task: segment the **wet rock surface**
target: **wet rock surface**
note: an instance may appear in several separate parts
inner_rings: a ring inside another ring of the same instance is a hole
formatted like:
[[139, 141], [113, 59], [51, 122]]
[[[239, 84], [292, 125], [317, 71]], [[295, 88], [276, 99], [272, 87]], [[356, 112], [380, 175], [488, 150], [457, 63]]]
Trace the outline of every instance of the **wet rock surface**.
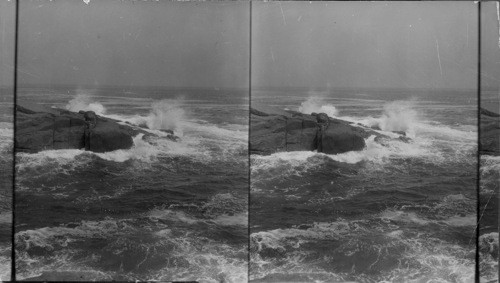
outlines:
[[[83, 149], [95, 152], [106, 152], [121, 149], [127, 149], [133, 147], [133, 137], [141, 133], [146, 134], [150, 136], [154, 135], [134, 125], [123, 125], [120, 121], [102, 117], [91, 111], [80, 111], [77, 113], [61, 109], [44, 107], [39, 105], [24, 104], [16, 106], [16, 125], [15, 148], [17, 152], [22, 152], [35, 153], [43, 150], [66, 149]], [[171, 140], [175, 140], [178, 138], [172, 135]]]
[[324, 113], [314, 113], [310, 115], [292, 111], [281, 110], [259, 105], [251, 107], [251, 120], [250, 153], [255, 154], [268, 155], [276, 152], [299, 151], [316, 151], [329, 154], [336, 154], [351, 151], [358, 151], [366, 148], [365, 139], [372, 135], [379, 137], [383, 135], [370, 129], [356, 126], [349, 122], [335, 118], [329, 117]]

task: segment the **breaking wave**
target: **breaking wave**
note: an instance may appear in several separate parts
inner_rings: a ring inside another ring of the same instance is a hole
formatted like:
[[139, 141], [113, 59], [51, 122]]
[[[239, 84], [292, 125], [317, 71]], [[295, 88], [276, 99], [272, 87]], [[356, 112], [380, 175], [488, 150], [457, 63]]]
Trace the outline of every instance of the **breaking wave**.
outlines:
[[185, 111], [182, 107], [183, 105], [183, 98], [177, 99], [165, 99], [153, 102], [150, 107], [149, 114], [145, 116], [136, 114], [131, 116], [115, 114], [104, 115], [111, 118], [121, 121], [129, 122], [135, 125], [141, 126], [153, 130], [173, 130], [177, 136], [183, 136], [183, 124], [187, 119]]
[[[18, 278], [25, 279], [41, 275], [46, 270], [78, 274], [80, 272], [93, 273], [97, 280], [124, 278], [134, 280], [141, 278], [149, 280], [197, 280], [201, 282], [240, 282], [247, 279], [245, 248], [227, 245], [206, 237], [190, 227], [198, 224], [199, 220], [179, 211], [165, 210], [153, 210], [142, 217], [131, 219], [114, 219], [109, 217], [100, 221], [83, 221], [58, 227], [46, 227], [18, 232], [15, 236], [23, 271], [18, 274]], [[85, 247], [81, 245], [88, 242], [103, 245], [97, 249], [91, 245]], [[37, 260], [39, 252], [45, 256], [42, 261]], [[110, 272], [109, 268], [122, 270], [118, 273]], [[218, 228], [207, 226], [209, 230]]]
[[[144, 134], [140, 134], [133, 138], [133, 148], [103, 153], [96, 153], [85, 151], [81, 149], [53, 150], [47, 150], [32, 154], [18, 153], [20, 161], [17, 166], [21, 173], [26, 168], [38, 167], [42, 169], [47, 163], [54, 165], [54, 172], [68, 173], [92, 160], [91, 156], [96, 156], [108, 161], [123, 162], [133, 159], [148, 162], [162, 156], [185, 156], [204, 163], [219, 159], [235, 159], [235, 153], [239, 157], [246, 151], [248, 138], [246, 126], [227, 124], [222, 127], [214, 124], [187, 119], [182, 104], [182, 99], [167, 99], [153, 102], [149, 114], [145, 116], [138, 115], [106, 114], [106, 110], [101, 103], [93, 101], [88, 94], [79, 94], [65, 106], [69, 111], [91, 110], [102, 116], [117, 120], [123, 123], [127, 122], [139, 126], [146, 126], [145, 130], [151, 132], [159, 137], [151, 144], [141, 139]], [[160, 130], [173, 130], [175, 135], [183, 137], [177, 141], [172, 141], [166, 138], [167, 134]], [[11, 129], [5, 129], [5, 137], [11, 136]]]
[[0, 281], [5, 282], [3, 281], [7, 282], [11, 280], [11, 256], [10, 258], [11, 252], [11, 248], [7, 246], [0, 246]]
[[[339, 219], [333, 222], [321, 222], [284, 229], [279, 229], [259, 232], [251, 234], [251, 243], [250, 247], [253, 267], [250, 278], [255, 279], [278, 278], [285, 282], [287, 278], [299, 278], [307, 275], [307, 281], [325, 282], [338, 281], [366, 281], [363, 279], [371, 278], [367, 282], [375, 281], [382, 282], [420, 282], [430, 280], [439, 280], [445, 282], [472, 282], [474, 277], [474, 248], [466, 249], [437, 238], [423, 231], [417, 238], [401, 229], [396, 225], [375, 219], [367, 220], [351, 220]], [[320, 248], [326, 240], [329, 244], [329, 252], [321, 252], [311, 253], [306, 251], [316, 245]], [[356, 275], [350, 274], [352, 266], [348, 263], [354, 257], [365, 258], [356, 264]], [[372, 270], [382, 270], [377, 274]], [[309, 247], [303, 250], [303, 246]], [[421, 219], [416, 222], [422, 223]]]
[[484, 234], [479, 237], [479, 249], [480, 255], [479, 268], [481, 276], [480, 282], [497, 282], [499, 273], [499, 267], [498, 263], [499, 255], [499, 232], [491, 232], [493, 233]]
[[414, 136], [414, 131], [413, 126], [417, 119], [417, 112], [413, 108], [413, 103], [410, 101], [395, 101], [384, 105], [384, 110], [381, 118], [379, 119], [378, 124], [381, 130], [386, 131], [403, 131], [409, 133]]
[[93, 100], [90, 95], [83, 93], [79, 93], [71, 100], [68, 103], [65, 107], [68, 111], [78, 112], [82, 110], [85, 111], [94, 111], [96, 114], [101, 115], [105, 115], [106, 111], [106, 109], [101, 103], [93, 101]]
[[[251, 278], [281, 278], [285, 281], [286, 276], [307, 276], [308, 281], [326, 282], [337, 281], [362, 281], [367, 278], [380, 282], [420, 282], [432, 279], [447, 282], [472, 282], [474, 277], [475, 248], [473, 244], [469, 248], [449, 243], [440, 235], [454, 229], [467, 229], [472, 235], [476, 225], [475, 205], [461, 194], [448, 196], [433, 204], [423, 205], [402, 205], [398, 208], [391, 208], [364, 219], [348, 219], [339, 218], [331, 222], [315, 222], [311, 224], [301, 224], [290, 227], [252, 233], [250, 245], [252, 267]], [[498, 234], [493, 233], [484, 237], [482, 247], [491, 254], [498, 253]], [[356, 275], [352, 274], [351, 265], [347, 264], [354, 258], [364, 258], [356, 262]], [[328, 243], [328, 252], [321, 252], [324, 243]], [[316, 252], [311, 253], [311, 247], [315, 247]], [[377, 269], [381, 273], [372, 273]]]
[[322, 98], [318, 97], [310, 97], [309, 99], [301, 103], [300, 107], [299, 108], [299, 112], [306, 114], [310, 114], [314, 112], [317, 113], [326, 113], [329, 117], [334, 117], [338, 116], [339, 113], [335, 106], [331, 104], [325, 104]]
[[180, 131], [179, 126], [179, 121], [185, 120], [184, 114], [185, 114], [184, 110], [180, 106], [180, 100], [161, 100], [161, 101], [153, 103], [151, 112], [148, 117], [147, 124], [149, 128], [154, 129], [168, 129], [173, 130], [177, 133]]

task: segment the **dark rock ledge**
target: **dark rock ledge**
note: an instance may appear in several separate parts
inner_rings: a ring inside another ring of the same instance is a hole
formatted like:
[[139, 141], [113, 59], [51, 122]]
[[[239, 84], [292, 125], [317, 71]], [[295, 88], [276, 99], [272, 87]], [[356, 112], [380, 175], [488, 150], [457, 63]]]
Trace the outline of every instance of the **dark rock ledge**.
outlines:
[[[382, 144], [384, 140], [390, 140], [391, 138], [362, 125], [355, 126], [353, 123], [338, 119], [329, 117], [324, 113], [313, 113], [310, 115], [288, 110], [279, 110], [271, 107], [258, 105], [259, 106], [252, 106], [250, 110], [251, 115], [250, 124], [250, 153], [254, 154], [267, 155], [278, 152], [303, 151], [315, 151], [330, 154], [337, 154], [346, 152], [363, 150], [366, 146], [365, 139], [373, 135], [376, 141]], [[406, 137], [404, 132], [402, 133], [397, 132], [401, 141], [408, 142], [410, 139]]]
[[[138, 126], [130, 124], [124, 125], [117, 120], [102, 117], [91, 111], [81, 111], [77, 113], [62, 109], [52, 108], [26, 103], [16, 105], [16, 125], [15, 148], [16, 152], [22, 152], [35, 153], [43, 150], [62, 149], [83, 149], [95, 152], [106, 152], [121, 149], [130, 149], [133, 145], [133, 137], [141, 133], [146, 137], [148, 142], [158, 137], [142, 128]], [[179, 139], [172, 133], [167, 131], [169, 139], [174, 140]]]

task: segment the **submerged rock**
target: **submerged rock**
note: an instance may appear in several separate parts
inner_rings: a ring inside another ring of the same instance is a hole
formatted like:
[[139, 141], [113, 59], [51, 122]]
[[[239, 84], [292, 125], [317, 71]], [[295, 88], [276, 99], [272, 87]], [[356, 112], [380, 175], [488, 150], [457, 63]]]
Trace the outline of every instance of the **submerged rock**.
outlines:
[[331, 154], [336, 154], [351, 151], [357, 151], [366, 148], [365, 139], [372, 135], [379, 136], [384, 136], [369, 129], [354, 126], [349, 122], [334, 118], [329, 117], [324, 113], [313, 113], [316, 115], [308, 115], [293, 111], [289, 111], [279, 110], [264, 106], [251, 107], [251, 120], [250, 153], [266, 155], [277, 152], [294, 151], [316, 151]]
[[26, 103], [22, 105], [16, 105], [16, 127], [15, 146], [16, 151], [34, 153], [44, 150], [55, 149], [84, 149], [96, 152], [104, 152], [131, 148], [133, 145], [133, 137], [140, 133], [149, 134], [149, 133], [139, 128], [132, 125], [123, 125], [119, 121], [111, 119], [106, 119], [97, 115], [91, 111], [81, 111], [77, 113], [61, 109], [53, 108], [48, 108], [37, 105], [30, 105]]
[[480, 154], [491, 155], [500, 155], [500, 114], [492, 112], [488, 110], [481, 108], [480, 111], [480, 129], [479, 146]]

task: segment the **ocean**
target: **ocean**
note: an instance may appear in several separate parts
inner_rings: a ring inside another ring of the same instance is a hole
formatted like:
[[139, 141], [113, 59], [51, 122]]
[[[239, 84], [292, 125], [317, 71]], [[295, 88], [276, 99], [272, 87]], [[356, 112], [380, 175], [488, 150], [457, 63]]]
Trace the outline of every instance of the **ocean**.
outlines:
[[371, 137], [366, 140], [367, 146], [363, 151], [331, 155], [313, 152], [282, 152], [267, 156], [251, 155], [250, 234], [250, 251], [249, 280], [255, 282], [474, 282], [476, 250], [477, 91], [433, 90], [346, 90], [314, 91], [299, 89], [259, 89], [252, 93], [252, 102], [305, 113], [322, 112], [338, 118], [371, 126], [378, 125], [383, 132], [405, 131], [412, 140], [408, 143], [396, 140], [383, 145], [374, 142]]
[[[163, 128], [172, 129], [181, 139], [177, 142], [166, 140], [153, 145], [136, 138], [132, 149], [103, 153], [94, 153], [81, 150], [48, 150], [33, 154], [17, 153], [15, 243], [17, 279], [51, 280], [196, 280], [200, 282], [312, 282], [352, 281], [363, 282], [474, 282], [476, 250], [477, 98], [475, 91], [374, 90], [346, 90], [312, 91], [300, 89], [254, 90], [251, 102], [305, 113], [322, 112], [341, 119], [381, 128], [381, 132], [405, 131], [411, 142], [393, 141], [381, 146], [368, 137], [366, 150], [335, 155], [312, 152], [275, 153], [269, 156], [251, 155], [248, 168], [248, 94], [245, 90], [205, 89], [32, 87], [19, 89], [18, 102], [28, 101], [71, 110], [90, 110], [107, 117], [149, 126], [151, 133]], [[2, 281], [10, 278], [12, 196], [7, 183], [0, 192], [0, 274]], [[498, 233], [493, 226], [481, 226], [480, 251], [481, 281], [488, 282], [498, 275]], [[481, 157], [481, 202], [490, 201], [489, 210], [499, 205], [491, 195], [498, 194], [498, 157]], [[0, 130], [2, 172], [10, 172], [12, 152], [12, 111], [2, 111]], [[492, 210], [482, 216], [485, 223], [492, 222]], [[13, 107], [9, 102], [1, 102], [1, 108]]]
[[[498, 282], [499, 278], [499, 202], [500, 191], [499, 189], [500, 181], [500, 156], [488, 155], [481, 155], [480, 160], [480, 184], [479, 188], [480, 198], [480, 208], [479, 212], [480, 218], [479, 225], [480, 229], [479, 244], [479, 268], [481, 276], [480, 282]], [[490, 91], [482, 89], [481, 92], [481, 108], [497, 113], [500, 111], [499, 96], [498, 91]]]
[[479, 244], [479, 268], [481, 276], [480, 278], [481, 282], [498, 282], [499, 278], [499, 219], [499, 194], [500, 172], [500, 156], [496, 156], [482, 155], [480, 161], [480, 185], [479, 189], [480, 195], [480, 220], [479, 224], [480, 229]]
[[0, 142], [0, 281], [7, 281], [11, 279], [11, 258], [12, 236], [12, 196], [13, 150], [13, 92], [12, 88], [1, 88], [0, 91]]
[[94, 153], [76, 149], [44, 151], [32, 154], [17, 153], [16, 175], [15, 242], [17, 279], [110, 280], [196, 280], [200, 282], [246, 282], [248, 270], [248, 92], [244, 90], [220, 89], [104, 88], [48, 88], [18, 88], [18, 104], [27, 101], [74, 111], [91, 110], [103, 116], [137, 124], [147, 124], [153, 134], [160, 129], [172, 129], [181, 141], [163, 140], [152, 146], [135, 137], [133, 148], [105, 153]]

